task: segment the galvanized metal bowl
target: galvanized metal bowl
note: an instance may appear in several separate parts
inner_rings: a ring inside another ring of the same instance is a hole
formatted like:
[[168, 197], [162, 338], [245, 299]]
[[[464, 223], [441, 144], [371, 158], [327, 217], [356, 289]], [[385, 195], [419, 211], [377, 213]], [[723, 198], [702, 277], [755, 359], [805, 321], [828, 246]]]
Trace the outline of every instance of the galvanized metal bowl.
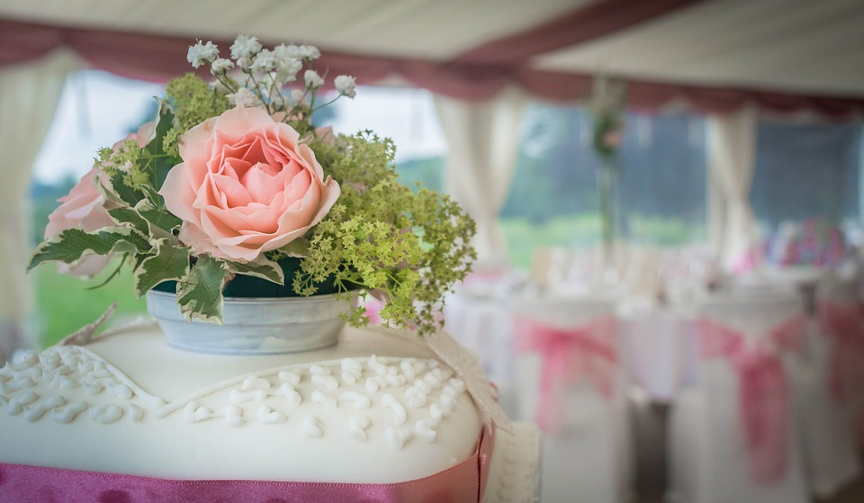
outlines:
[[178, 349], [203, 353], [241, 355], [257, 355], [301, 352], [335, 345], [345, 323], [339, 316], [349, 311], [356, 301], [356, 296], [351, 304], [333, 295], [320, 295], [307, 297], [255, 298], [225, 298], [222, 325], [197, 321], [188, 322], [184, 319], [176, 300], [176, 294], [150, 290], [147, 294], [148, 311], [158, 322], [165, 334], [170, 345]]

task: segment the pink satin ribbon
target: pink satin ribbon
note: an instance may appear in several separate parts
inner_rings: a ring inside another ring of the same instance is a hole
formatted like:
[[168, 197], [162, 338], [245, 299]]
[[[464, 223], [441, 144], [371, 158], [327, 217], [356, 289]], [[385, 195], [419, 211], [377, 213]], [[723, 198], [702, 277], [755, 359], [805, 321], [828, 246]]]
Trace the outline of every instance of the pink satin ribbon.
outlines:
[[227, 480], [170, 480], [118, 474], [110, 474], [0, 463], [0, 501], [22, 503], [95, 502], [102, 503], [214, 503], [286, 503], [290, 502], [321, 503], [363, 502], [374, 503], [424, 503], [481, 501], [487, 482], [496, 433], [494, 428], [489, 432], [484, 428], [474, 454], [466, 460], [434, 475], [411, 481], [389, 484], [361, 484]]
[[615, 318], [601, 318], [582, 326], [564, 329], [553, 327], [525, 318], [517, 318], [514, 336], [515, 349], [517, 353], [539, 352], [543, 357], [538, 402], [534, 420], [546, 433], [555, 433], [561, 428], [561, 392], [565, 386], [583, 378], [590, 380], [605, 397], [610, 398], [614, 394], [615, 376], [618, 360], [614, 344]]
[[744, 428], [753, 479], [759, 483], [769, 484], [778, 482], [785, 473], [787, 457], [787, 425], [789, 409], [789, 387], [779, 354], [783, 350], [798, 352], [801, 348], [805, 320], [803, 316], [795, 316], [779, 324], [748, 348], [745, 335], [717, 322], [703, 318], [698, 321], [699, 342], [702, 359], [723, 358], [727, 360], [738, 375], [740, 419]]
[[817, 304], [817, 311], [820, 328], [823, 335], [832, 339], [834, 343], [831, 356], [829, 384], [833, 395], [842, 403], [846, 403], [856, 395], [861, 395], [862, 373], [864, 369], [864, 314], [858, 306], [823, 301]]

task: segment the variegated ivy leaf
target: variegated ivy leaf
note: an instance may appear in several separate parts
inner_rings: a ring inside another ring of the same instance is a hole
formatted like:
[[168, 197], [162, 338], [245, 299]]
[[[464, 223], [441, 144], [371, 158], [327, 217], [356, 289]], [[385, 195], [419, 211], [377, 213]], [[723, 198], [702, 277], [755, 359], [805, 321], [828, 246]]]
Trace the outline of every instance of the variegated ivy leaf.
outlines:
[[158, 209], [145, 200], [138, 204], [136, 208], [140, 215], [154, 226], [169, 233], [182, 224], [182, 220], [164, 209]]
[[182, 313], [188, 322], [194, 319], [221, 324], [223, 301], [222, 291], [228, 269], [227, 265], [223, 262], [207, 255], [199, 256], [195, 264], [186, 276], [178, 282], [177, 291], [177, 298]]
[[106, 227], [90, 234], [80, 229], [68, 229], [44, 242], [37, 247], [31, 259], [28, 270], [32, 269], [43, 262], [57, 261], [73, 265], [85, 255], [105, 255], [117, 252], [146, 253], [150, 250], [151, 246], [148, 239], [130, 227]]
[[279, 285], [284, 285], [285, 279], [283, 270], [278, 263], [268, 259], [262, 255], [254, 261], [246, 263], [228, 262], [229, 269], [232, 273], [256, 277], [270, 281]]
[[152, 254], [143, 259], [135, 269], [134, 278], [136, 293], [139, 297], [145, 295], [147, 291], [164, 281], [174, 280], [179, 281], [186, 277], [190, 271], [190, 249], [182, 246], [174, 246], [166, 239], [158, 239], [155, 244]]
[[288, 257], [304, 258], [309, 255], [309, 240], [301, 237], [292, 241], [278, 250], [278, 252]]
[[122, 225], [127, 224], [140, 233], [145, 236], [149, 236], [149, 224], [139, 215], [137, 211], [127, 206], [123, 206], [115, 209], [108, 209], [108, 214], [117, 224]]

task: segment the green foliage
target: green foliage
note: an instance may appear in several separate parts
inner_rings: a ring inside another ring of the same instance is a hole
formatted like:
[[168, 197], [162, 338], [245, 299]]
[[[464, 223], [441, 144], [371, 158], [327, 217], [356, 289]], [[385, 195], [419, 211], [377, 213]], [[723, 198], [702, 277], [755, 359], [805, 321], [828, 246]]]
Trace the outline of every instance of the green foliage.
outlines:
[[179, 157], [179, 140], [183, 133], [206, 120], [220, 115], [229, 108], [228, 101], [224, 94], [210, 87], [204, 80], [192, 73], [188, 73], [169, 82], [166, 89], [167, 99], [173, 111], [175, 120], [172, 128], [166, 131], [166, 135], [162, 145], [162, 151], [171, 156]]
[[227, 270], [225, 263], [206, 255], [199, 257], [190, 271], [177, 285], [177, 296], [181, 311], [187, 321], [191, 321], [194, 319], [221, 324], [223, 301], [222, 291]]
[[30, 270], [44, 262], [55, 261], [70, 264], [77, 263], [84, 255], [106, 255], [119, 252], [147, 252], [151, 246], [146, 238], [130, 228], [105, 228], [92, 233], [88, 233], [80, 229], [68, 229], [39, 245], [32, 256], [28, 269]]
[[270, 281], [279, 285], [285, 285], [285, 276], [283, 271], [279, 264], [269, 259], [262, 255], [254, 261], [246, 263], [226, 262], [231, 273], [256, 277]]
[[163, 281], [172, 280], [182, 280], [190, 272], [190, 249], [182, 246], [175, 246], [166, 239], [159, 239], [155, 244], [152, 254], [145, 257], [135, 268], [135, 289], [138, 296], [143, 296], [148, 291]]
[[[326, 172], [340, 183], [343, 193], [326, 218], [306, 234], [309, 241], [308, 255], [301, 263], [301, 273], [295, 279], [293, 286], [298, 295], [313, 295], [316, 291], [315, 285], [332, 277], [343, 292], [353, 285], [382, 292], [390, 299], [381, 312], [381, 317], [400, 326], [415, 326], [421, 334], [434, 330], [438, 324], [433, 313], [453, 284], [465, 277], [476, 254], [469, 244], [475, 230], [475, 225], [448, 196], [422, 188], [416, 193], [397, 181], [398, 175], [392, 163], [396, 148], [389, 139], [381, 139], [368, 131], [351, 137], [341, 136], [333, 146], [314, 141], [311, 145]], [[353, 325], [363, 324], [362, 309], [357, 309], [347, 317]]]

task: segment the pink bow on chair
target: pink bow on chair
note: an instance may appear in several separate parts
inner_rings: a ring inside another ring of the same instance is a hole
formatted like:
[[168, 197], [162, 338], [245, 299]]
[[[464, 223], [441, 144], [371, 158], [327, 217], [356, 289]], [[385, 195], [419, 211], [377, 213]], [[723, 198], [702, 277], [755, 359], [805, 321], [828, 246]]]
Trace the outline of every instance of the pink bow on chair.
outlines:
[[557, 432], [561, 425], [561, 413], [560, 400], [561, 390], [568, 384], [576, 381], [583, 377], [589, 379], [603, 395], [609, 398], [613, 395], [615, 383], [615, 370], [618, 360], [614, 344], [615, 322], [614, 318], [601, 318], [579, 327], [563, 329], [552, 327], [526, 318], [517, 318], [514, 338], [516, 353], [536, 352], [543, 356], [538, 403], [535, 418], [541, 429], [548, 433]]
[[781, 350], [800, 351], [805, 321], [804, 316], [794, 316], [776, 326], [756, 344], [748, 347], [745, 336], [729, 327], [704, 318], [698, 321], [701, 355], [704, 359], [725, 358], [735, 370], [738, 376], [740, 417], [744, 428], [751, 465], [751, 472], [754, 480], [767, 484], [778, 482], [786, 471], [787, 416], [789, 409], [789, 393], [787, 380], [779, 355]]
[[864, 363], [864, 316], [857, 305], [847, 305], [831, 302], [820, 302], [817, 306], [819, 324], [822, 334], [833, 339], [834, 343], [832, 350], [829, 382], [833, 395], [842, 403], [846, 403], [859, 391]]

